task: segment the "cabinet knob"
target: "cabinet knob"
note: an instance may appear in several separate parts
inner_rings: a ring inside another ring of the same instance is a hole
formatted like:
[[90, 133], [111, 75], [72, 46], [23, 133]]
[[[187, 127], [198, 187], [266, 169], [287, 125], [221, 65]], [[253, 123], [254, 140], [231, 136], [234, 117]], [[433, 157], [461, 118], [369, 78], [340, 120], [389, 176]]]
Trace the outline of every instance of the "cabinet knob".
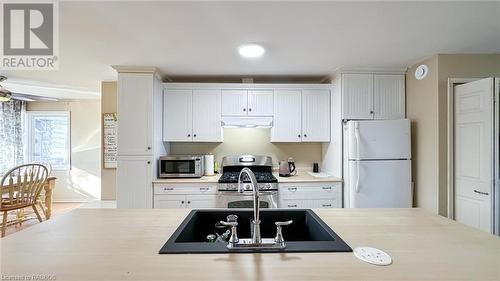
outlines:
[[191, 134], [188, 134], [187, 137], [191, 137]]
[[304, 134], [304, 137], [307, 137], [307, 134]]
[[298, 135], [299, 139], [301, 136], [299, 133]]
[[148, 145], [147, 150], [151, 150], [151, 147], [149, 146]]
[[370, 111], [370, 114], [374, 114], [374, 111]]
[[244, 113], [246, 110], [246, 108], [243, 108]]
[[198, 135], [194, 134], [193, 133], [193, 137], [196, 137]]
[[251, 107], [250, 109], [249, 107], [249, 111], [252, 111]]
[[191, 201], [187, 201], [188, 204], [191, 204]]
[[151, 161], [147, 161], [147, 164], [151, 164]]
[[184, 202], [186, 201], [181, 201], [182, 204], [186, 203]]

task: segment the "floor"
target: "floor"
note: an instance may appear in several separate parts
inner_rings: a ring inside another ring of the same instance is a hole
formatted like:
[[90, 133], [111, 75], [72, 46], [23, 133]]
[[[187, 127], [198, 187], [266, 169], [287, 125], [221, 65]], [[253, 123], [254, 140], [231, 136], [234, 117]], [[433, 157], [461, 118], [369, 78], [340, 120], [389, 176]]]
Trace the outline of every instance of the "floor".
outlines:
[[[53, 203], [52, 210], [52, 218], [62, 215], [71, 211], [78, 208], [116, 208], [116, 201], [111, 201], [97, 200], [92, 202], [86, 203]], [[37, 224], [40, 223], [37, 219], [32, 209], [25, 208], [25, 215], [31, 219], [25, 221], [20, 225], [10, 225], [7, 227], [5, 236], [12, 234]], [[16, 216], [15, 212], [10, 212], [8, 219], [9, 221], [14, 220]], [[44, 220], [42, 223], [46, 221], [42, 213], [42, 217]]]

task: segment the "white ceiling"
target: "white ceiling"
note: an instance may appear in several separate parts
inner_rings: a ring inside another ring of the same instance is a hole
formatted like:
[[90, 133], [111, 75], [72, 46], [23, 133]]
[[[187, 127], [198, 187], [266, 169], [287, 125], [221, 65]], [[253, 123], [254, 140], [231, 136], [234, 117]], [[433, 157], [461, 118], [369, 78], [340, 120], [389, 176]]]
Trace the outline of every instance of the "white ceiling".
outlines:
[[[60, 2], [60, 69], [56, 71], [3, 71], [11, 80], [30, 81], [60, 85], [81, 91], [100, 92], [100, 80], [116, 80], [116, 74], [110, 65], [139, 65], [156, 66], [167, 76], [241, 75], [245, 76], [260, 75], [327, 75], [339, 67], [404, 67], [437, 53], [500, 53], [500, 2], [294, 2], [129, 2]], [[265, 57], [253, 60], [245, 60], [237, 55], [237, 45], [249, 42], [261, 43], [266, 49]]]

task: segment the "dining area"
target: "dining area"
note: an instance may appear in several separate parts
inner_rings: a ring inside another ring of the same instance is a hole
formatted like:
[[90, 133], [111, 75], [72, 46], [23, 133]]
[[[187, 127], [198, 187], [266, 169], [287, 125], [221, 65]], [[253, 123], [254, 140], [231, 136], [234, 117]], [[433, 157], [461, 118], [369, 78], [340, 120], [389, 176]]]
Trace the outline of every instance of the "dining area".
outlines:
[[22, 228], [27, 221], [37, 220], [39, 222], [50, 219], [52, 214], [52, 197], [53, 191], [56, 185], [56, 177], [51, 175], [52, 171], [51, 165], [47, 163], [29, 163], [16, 166], [6, 171], [1, 171], [0, 189], [1, 189], [0, 214], [2, 214], [1, 237], [5, 237], [7, 228]]

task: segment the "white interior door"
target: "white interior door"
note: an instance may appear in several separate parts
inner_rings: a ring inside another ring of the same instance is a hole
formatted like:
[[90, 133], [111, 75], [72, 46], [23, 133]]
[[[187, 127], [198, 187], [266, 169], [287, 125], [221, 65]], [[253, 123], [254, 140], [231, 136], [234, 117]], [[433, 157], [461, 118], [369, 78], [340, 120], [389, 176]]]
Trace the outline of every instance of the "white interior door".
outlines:
[[488, 232], [492, 232], [491, 216], [491, 197], [494, 177], [493, 172], [494, 155], [493, 150], [493, 130], [494, 126], [493, 119], [494, 110], [493, 99], [493, 78], [488, 78], [456, 86], [454, 91], [455, 95], [454, 104], [454, 167], [455, 219], [462, 223]]
[[192, 134], [194, 142], [218, 142], [222, 141], [221, 114], [221, 90], [193, 90], [193, 127]]

